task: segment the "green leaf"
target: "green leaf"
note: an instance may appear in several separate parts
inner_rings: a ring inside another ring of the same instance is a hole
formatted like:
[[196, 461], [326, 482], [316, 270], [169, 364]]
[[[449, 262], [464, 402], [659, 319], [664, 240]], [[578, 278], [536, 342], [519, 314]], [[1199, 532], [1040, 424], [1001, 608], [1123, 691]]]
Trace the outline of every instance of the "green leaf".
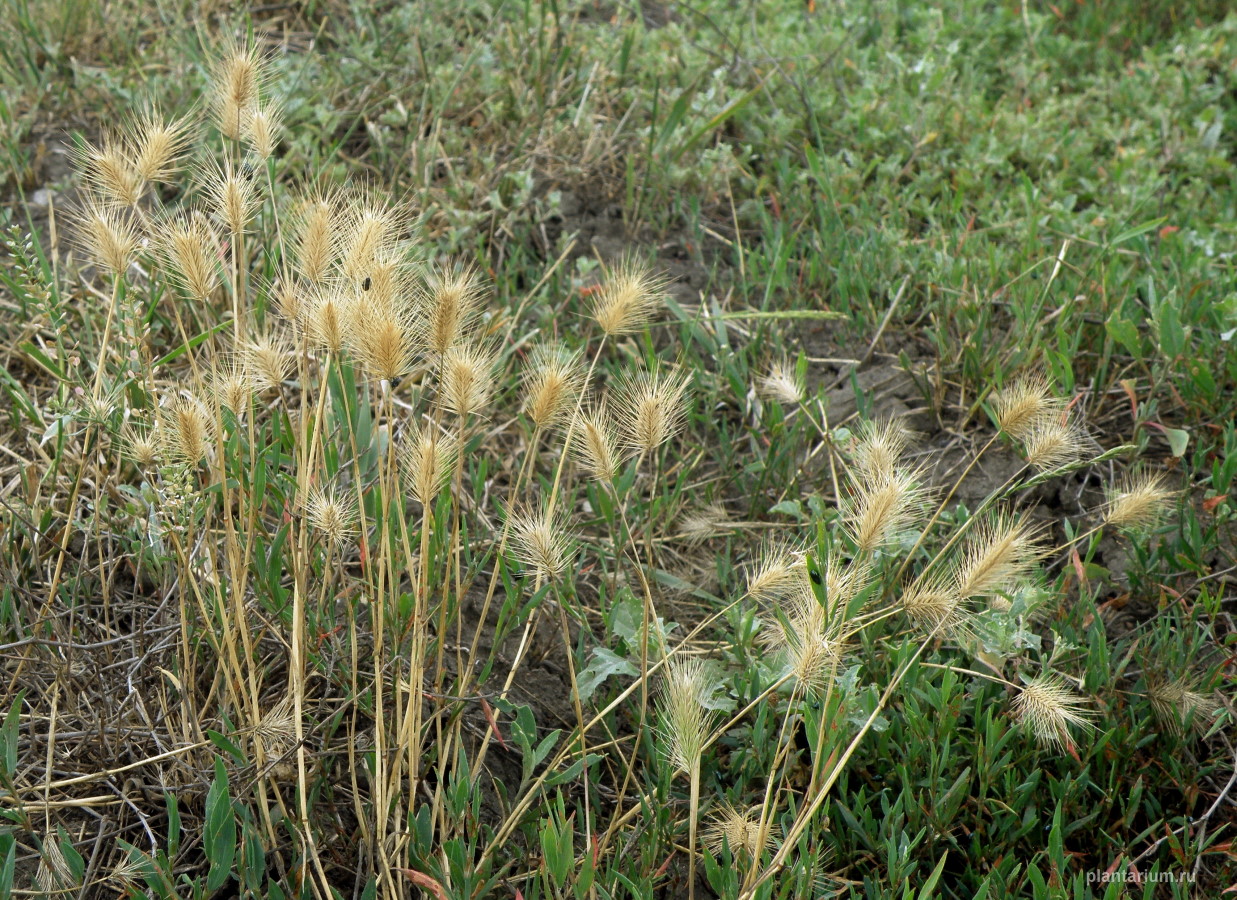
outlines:
[[205, 829], [203, 835], [203, 846], [209, 865], [207, 880], [207, 894], [212, 893], [220, 888], [228, 879], [231, 873], [236, 851], [236, 836], [237, 828], [229, 791], [229, 782], [222, 758], [215, 757], [215, 778], [208, 792], [205, 808]]
[[592, 652], [591, 662], [576, 676], [580, 702], [587, 702], [599, 685], [612, 676], [620, 675], [633, 677], [639, 675], [639, 671], [630, 661], [603, 647], [595, 647]]
[[923, 884], [918, 894], [918, 900], [928, 900], [933, 896], [936, 885], [940, 878], [948, 856], [948, 851], [945, 851], [927, 880]]

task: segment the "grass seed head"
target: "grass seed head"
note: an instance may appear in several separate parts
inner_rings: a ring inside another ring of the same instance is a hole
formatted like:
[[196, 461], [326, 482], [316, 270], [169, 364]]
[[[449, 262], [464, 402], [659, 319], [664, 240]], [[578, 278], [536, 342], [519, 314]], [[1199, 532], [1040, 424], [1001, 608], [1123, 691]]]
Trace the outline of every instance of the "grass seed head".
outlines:
[[273, 155], [281, 135], [282, 123], [282, 114], [279, 106], [271, 101], [265, 104], [256, 106], [245, 127], [245, 136], [253, 151], [261, 160], [266, 161]]
[[535, 512], [528, 510], [512, 512], [512, 528], [511, 535], [513, 552], [522, 565], [537, 572], [542, 579], [549, 581], [554, 580], [564, 572], [571, 562], [573, 544], [563, 523], [544, 508]]
[[866, 421], [859, 427], [853, 451], [853, 460], [860, 479], [865, 480], [881, 477], [896, 470], [912, 438], [911, 434], [900, 420], [889, 419], [881, 421]]
[[233, 358], [222, 370], [215, 373], [211, 381], [211, 396], [216, 404], [231, 411], [238, 419], [244, 416], [249, 409], [253, 388], [253, 383], [245, 365]]
[[724, 533], [733, 525], [723, 503], [716, 502], [691, 511], [682, 518], [676, 535], [691, 545], [698, 545], [709, 539]]
[[416, 428], [402, 441], [401, 460], [405, 470], [411, 495], [425, 507], [429, 507], [450, 478], [457, 463], [458, 449], [455, 441], [428, 428]]
[[213, 430], [210, 418], [203, 403], [192, 395], [175, 397], [163, 410], [160, 431], [165, 437], [169, 454], [185, 464], [196, 465], [209, 454], [213, 437]]
[[686, 394], [689, 381], [686, 373], [657, 371], [641, 371], [620, 381], [615, 405], [624, 442], [632, 450], [650, 454], [677, 434], [684, 425], [686, 413]]
[[580, 353], [568, 349], [557, 343], [539, 345], [532, 353], [524, 376], [525, 390], [525, 409], [530, 419], [538, 429], [547, 429], [551, 427], [570, 411], [578, 395], [583, 379], [583, 374], [579, 367]]
[[163, 255], [184, 289], [192, 299], [205, 302], [211, 297], [219, 284], [219, 237], [203, 216], [195, 215], [187, 218], [172, 220], [165, 229], [162, 244]]
[[174, 178], [179, 168], [178, 163], [188, 147], [191, 123], [189, 117], [169, 120], [164, 118], [156, 108], [150, 108], [138, 116], [128, 128], [128, 142], [131, 147], [132, 166], [140, 179], [146, 183], [153, 182], [168, 183]]
[[765, 639], [770, 647], [785, 652], [791, 671], [800, 685], [809, 692], [818, 692], [825, 689], [841, 663], [846, 645], [845, 621], [841, 613], [842, 607], [832, 604], [828, 610], [818, 601], [806, 576], [798, 578], [792, 589], [781, 602], [781, 615]]
[[425, 298], [426, 340], [431, 353], [442, 356], [454, 347], [467, 340], [472, 332], [485, 290], [476, 270], [470, 267], [442, 268], [433, 271], [428, 280], [428, 290]]
[[1033, 424], [1026, 433], [1023, 442], [1027, 463], [1039, 472], [1047, 472], [1076, 461], [1080, 457], [1083, 446], [1082, 435], [1077, 426], [1063, 420], [1059, 417], [1049, 416]]
[[994, 398], [994, 406], [999, 430], [1018, 440], [1024, 440], [1034, 427], [1044, 421], [1060, 415], [1063, 406], [1052, 394], [1047, 378], [1037, 374], [1020, 377]]
[[1177, 493], [1165, 487], [1164, 475], [1139, 472], [1127, 476], [1116, 490], [1110, 492], [1104, 513], [1104, 523], [1120, 528], [1140, 529], [1155, 526], [1166, 513]]
[[1187, 726], [1200, 736], [1208, 732], [1221, 707], [1214, 697], [1196, 691], [1184, 676], [1171, 681], [1159, 680], [1149, 684], [1147, 695], [1155, 717], [1177, 736], [1184, 736]]
[[230, 39], [225, 42], [224, 51], [212, 67], [212, 104], [216, 125], [224, 136], [238, 141], [243, 138], [258, 103], [259, 95], [266, 78], [265, 58], [256, 46]]
[[1023, 686], [1013, 705], [1013, 714], [1018, 724], [1031, 734], [1040, 745], [1049, 748], [1062, 748], [1070, 738], [1070, 728], [1091, 729], [1093, 725], [1094, 712], [1086, 707], [1086, 700], [1069, 686], [1061, 677], [1046, 672]]
[[669, 762], [678, 770], [691, 773], [698, 766], [709, 735], [710, 715], [706, 706], [711, 692], [711, 686], [703, 663], [697, 659], [680, 660], [676, 657], [670, 661], [658, 705], [660, 716], [660, 729]]
[[260, 391], [278, 389], [287, 377], [293, 360], [290, 346], [280, 337], [271, 333], [261, 335], [244, 345], [242, 356], [246, 370], [254, 387]]
[[726, 801], [712, 816], [703, 836], [702, 844], [716, 857], [720, 857], [724, 847], [729, 847], [735, 861], [741, 860], [749, 864], [758, 862], [765, 852], [771, 851], [777, 836], [777, 829], [771, 825], [765, 828], [762, 837], [761, 820], [761, 806], [756, 806], [743, 812]]
[[764, 398], [776, 401], [788, 406], [795, 406], [802, 402], [806, 393], [804, 378], [800, 375], [795, 364], [784, 357], [772, 363], [768, 371], [758, 384], [758, 393]]
[[955, 582], [947, 576], [929, 576], [925, 579], [921, 579], [904, 591], [901, 597], [903, 609], [912, 622], [922, 631], [932, 634], [957, 634], [965, 631], [968, 618], [964, 600], [959, 596]]
[[342, 215], [341, 240], [342, 256], [340, 269], [345, 278], [362, 285], [377, 260], [394, 258], [401, 216], [397, 210], [365, 195], [353, 199]]
[[93, 198], [88, 204], [81, 217], [81, 227], [82, 239], [86, 250], [94, 262], [117, 278], [121, 277], [126, 273], [136, 254], [140, 241], [131, 217], [115, 207], [104, 204]]
[[236, 168], [230, 160], [225, 160], [222, 165], [212, 165], [201, 170], [200, 175], [214, 216], [234, 235], [242, 234], [256, 211], [258, 204], [256, 192], [251, 178]]
[[129, 424], [124, 427], [121, 433], [121, 438], [124, 455], [142, 470], [149, 472], [157, 466], [160, 456], [159, 442], [155, 433], [146, 428]]
[[924, 490], [919, 481], [919, 472], [895, 468], [883, 473], [873, 472], [870, 476], [854, 482], [854, 492], [846, 504], [846, 522], [852, 538], [862, 553], [869, 554], [886, 545], [900, 532], [912, 526], [921, 515]]
[[611, 336], [631, 333], [643, 327], [664, 304], [666, 282], [664, 278], [653, 275], [647, 265], [628, 256], [620, 261], [606, 274], [604, 282], [596, 294], [593, 306], [593, 316], [605, 334]]
[[594, 478], [606, 483], [612, 482], [616, 476], [622, 461], [612, 423], [612, 418], [604, 402], [590, 408], [582, 410], [576, 424], [577, 439], [573, 444], [573, 451], [576, 457]]
[[444, 354], [441, 364], [442, 405], [458, 416], [464, 417], [477, 413], [487, 404], [494, 390], [494, 376], [497, 360], [493, 351], [479, 344], [463, 344], [452, 347]]
[[773, 602], [785, 596], [800, 578], [806, 577], [802, 550], [785, 543], [768, 545], [762, 552], [758, 563], [749, 571], [746, 590], [746, 595], [759, 602]]
[[[356, 301], [347, 305], [348, 320], [344, 326], [344, 332], [355, 355], [365, 373], [374, 380], [393, 382], [411, 372], [416, 362], [419, 342], [419, 334], [411, 317], [402, 309], [372, 298], [367, 292]], [[319, 323], [329, 327], [329, 322]]]
[[307, 519], [311, 527], [320, 534], [331, 544], [337, 546], [343, 543], [355, 534], [358, 517], [355, 505], [346, 501], [332, 489], [315, 488], [311, 491], [306, 508]]
[[340, 214], [339, 199], [336, 194], [327, 192], [310, 196], [302, 201], [293, 219], [293, 226], [296, 267], [302, 276], [313, 285], [320, 286], [326, 282], [332, 266], [341, 253], [341, 241], [337, 225]]
[[100, 147], [87, 143], [77, 155], [77, 167], [82, 171], [88, 186], [94, 194], [112, 203], [127, 207], [136, 207], [144, 190], [144, 181], [121, 143], [109, 140]]
[[989, 597], [1008, 592], [1027, 577], [1044, 554], [1044, 550], [1035, 537], [1034, 531], [1022, 520], [1008, 514], [997, 514], [978, 524], [968, 537], [966, 547], [956, 568], [955, 581], [957, 595], [962, 599], [983, 596]]

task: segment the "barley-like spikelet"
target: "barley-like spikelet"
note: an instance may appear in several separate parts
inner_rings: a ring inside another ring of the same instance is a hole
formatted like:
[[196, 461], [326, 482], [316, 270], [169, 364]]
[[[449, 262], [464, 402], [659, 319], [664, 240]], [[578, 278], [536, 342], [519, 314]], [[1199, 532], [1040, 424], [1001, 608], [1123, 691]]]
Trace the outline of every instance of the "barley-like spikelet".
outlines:
[[1059, 416], [1062, 411], [1062, 404], [1052, 395], [1048, 381], [1041, 375], [1022, 376], [993, 399], [998, 426], [1001, 431], [1018, 440], [1024, 440], [1034, 427], [1045, 420]]
[[787, 359], [783, 358], [772, 363], [769, 370], [761, 380], [758, 386], [758, 393], [764, 398], [777, 401], [788, 406], [801, 404], [806, 392], [804, 379], [799, 373], [795, 364]]
[[1062, 421], [1060, 416], [1041, 419], [1030, 427], [1023, 440], [1023, 444], [1028, 464], [1037, 471], [1046, 472], [1075, 461], [1079, 458], [1082, 448], [1082, 440], [1077, 425]]
[[75, 154], [77, 167], [81, 170], [92, 193], [110, 202], [129, 207], [137, 206], [144, 189], [144, 181], [122, 145], [114, 141], [109, 141], [99, 148], [87, 142], [82, 149]]
[[676, 656], [670, 661], [658, 705], [661, 732], [668, 761], [678, 770], [690, 772], [698, 765], [708, 737], [710, 716], [706, 706], [710, 693], [710, 685], [703, 662], [695, 659], [681, 660]]
[[991, 517], [977, 525], [968, 537], [966, 547], [957, 566], [955, 577], [956, 593], [962, 599], [983, 596], [991, 597], [1009, 591], [1028, 576], [1044, 553], [1043, 547], [1036, 541], [1034, 532], [1025, 522], [1011, 515], [1002, 513]]
[[642, 371], [626, 377], [620, 382], [615, 403], [623, 442], [633, 450], [649, 454], [675, 436], [684, 425], [686, 410], [685, 400], [689, 379], [685, 373], [656, 371]]
[[781, 602], [782, 614], [765, 637], [766, 644], [785, 652], [795, 678], [806, 691], [816, 692], [825, 688], [840, 664], [843, 656], [846, 640], [842, 607], [831, 604], [828, 610], [819, 603], [806, 578], [798, 578], [794, 588]]
[[218, 286], [219, 274], [219, 238], [202, 215], [195, 215], [189, 218], [173, 220], [165, 228], [162, 243], [163, 253], [183, 287], [193, 300], [207, 301]]
[[579, 368], [580, 351], [572, 351], [555, 342], [538, 346], [532, 353], [524, 375], [525, 395], [525, 409], [530, 419], [538, 429], [546, 429], [552, 426], [572, 409], [583, 380], [583, 374]]
[[918, 479], [919, 473], [896, 468], [884, 473], [872, 473], [870, 477], [855, 482], [853, 495], [847, 500], [845, 512], [846, 522], [852, 538], [861, 552], [868, 554], [886, 545], [900, 532], [913, 525], [921, 514], [924, 491]]
[[309, 308], [307, 301], [306, 287], [291, 276], [280, 276], [269, 286], [268, 295], [274, 303], [276, 311], [296, 329], [305, 327]]
[[857, 439], [853, 451], [853, 459], [859, 480], [870, 481], [896, 469], [912, 437], [901, 421], [895, 418], [881, 421], [864, 421], [857, 430]]
[[160, 455], [159, 441], [156, 435], [146, 428], [127, 424], [121, 432], [121, 438], [124, 455], [142, 470], [150, 471], [158, 464]]
[[264, 162], [272, 156], [279, 141], [282, 124], [282, 115], [278, 104], [269, 101], [265, 104], [260, 104], [255, 107], [245, 127], [245, 136], [254, 152]]
[[953, 579], [942, 575], [928, 575], [907, 588], [901, 596], [903, 610], [915, 625], [924, 632], [932, 633], [957, 634], [965, 631], [968, 617], [964, 601], [959, 595]]
[[44, 895], [53, 896], [62, 893], [70, 893], [79, 883], [65, 857], [61, 848], [58, 835], [49, 831], [43, 838], [40, 859], [35, 875], [36, 886]]
[[345, 278], [362, 285], [377, 260], [393, 258], [398, 236], [399, 211], [362, 195], [351, 202], [342, 217], [341, 238], [342, 256], [340, 269]]
[[1184, 736], [1187, 726], [1200, 736], [1207, 734], [1221, 706], [1213, 696], [1197, 692], [1184, 676], [1171, 681], [1157, 680], [1149, 684], [1147, 693], [1154, 715], [1175, 735]]
[[757, 863], [765, 852], [770, 851], [777, 839], [779, 830], [774, 826], [767, 827], [762, 839], [761, 832], [761, 806], [756, 806], [743, 812], [726, 801], [711, 817], [702, 840], [703, 845], [716, 857], [720, 856], [724, 847], [728, 847], [734, 859], [749, 864]]
[[333, 490], [319, 488], [312, 489], [306, 505], [306, 515], [310, 526], [334, 546], [343, 543], [355, 534], [358, 516], [355, 504], [347, 501]]
[[724, 505], [718, 501], [704, 507], [693, 510], [684, 516], [680, 522], [676, 535], [691, 545], [696, 545], [726, 532], [732, 523]]
[[1070, 740], [1070, 727], [1085, 729], [1093, 728], [1094, 712], [1086, 707], [1084, 698], [1068, 686], [1063, 679], [1050, 673], [1044, 673], [1023, 686], [1013, 704], [1013, 713], [1016, 721], [1035, 738], [1045, 748], [1062, 747]]
[[257, 105], [260, 91], [265, 81], [265, 59], [257, 47], [230, 39], [225, 42], [223, 55], [212, 65], [212, 102], [216, 125], [224, 136], [237, 141], [242, 139]]
[[81, 215], [81, 233], [85, 248], [95, 263], [116, 277], [124, 276], [133, 260], [139, 245], [139, 238], [131, 217], [113, 206], [107, 206], [92, 198]]
[[238, 418], [243, 417], [249, 409], [253, 387], [252, 380], [244, 365], [234, 358], [227, 364], [223, 370], [215, 373], [211, 382], [211, 396], [216, 404], [231, 411]]
[[140, 114], [128, 128], [128, 142], [131, 147], [131, 165], [143, 183], [155, 182], [168, 183], [177, 174], [179, 158], [186, 152], [189, 140], [190, 119], [186, 117], [169, 120], [164, 118], [156, 108], [152, 107]]
[[664, 303], [666, 280], [659, 276], [654, 276], [645, 264], [629, 257], [619, 261], [607, 275], [597, 294], [593, 307], [593, 316], [606, 335], [614, 336], [634, 332], [643, 327]]
[[293, 232], [295, 236], [295, 255], [297, 270], [311, 285], [320, 286], [326, 282], [331, 267], [340, 254], [341, 247], [337, 224], [340, 211], [338, 196], [332, 192], [323, 192], [311, 196], [303, 201], [294, 217]]
[[426, 340], [429, 351], [440, 357], [469, 338], [484, 294], [484, 288], [476, 270], [470, 267], [440, 267], [430, 273], [425, 298]]
[[415, 428], [401, 443], [401, 461], [404, 468], [411, 496], [424, 506], [429, 507], [450, 478], [457, 463], [458, 449], [456, 440], [441, 435], [429, 428]]
[[372, 379], [392, 382], [408, 374], [415, 365], [418, 347], [418, 335], [410, 316], [398, 309], [391, 309], [385, 304], [372, 301], [367, 293], [358, 302], [352, 305], [346, 331], [351, 346], [364, 371]]
[[293, 360], [290, 348], [282, 338], [272, 333], [266, 333], [244, 344], [242, 355], [246, 371], [249, 375], [255, 388], [260, 391], [278, 389], [286, 379]]
[[353, 304], [347, 295], [335, 289], [329, 287], [315, 293], [311, 299], [306, 318], [306, 330], [313, 345], [326, 350], [334, 355], [338, 355], [352, 332], [350, 325], [354, 318], [352, 312]]
[[257, 209], [258, 202], [253, 183], [249, 177], [235, 168], [230, 160], [225, 160], [222, 166], [214, 165], [201, 169], [199, 175], [207, 195], [211, 209], [217, 220], [224, 224], [233, 235], [242, 234]]
[[577, 439], [573, 444], [573, 452], [582, 465], [597, 479], [605, 483], [611, 483], [616, 476], [622, 461], [612, 423], [612, 418], [604, 402], [581, 411], [576, 422]]
[[552, 516], [544, 506], [540, 511], [523, 510], [511, 512], [511, 541], [513, 553], [524, 566], [534, 570], [545, 580], [553, 580], [562, 574], [572, 561], [573, 544], [564, 525], [557, 516]]
[[471, 343], [457, 345], [449, 349], [442, 358], [440, 373], [442, 402], [445, 408], [461, 417], [475, 414], [487, 404], [495, 387], [494, 375], [497, 362], [496, 355], [488, 348], [479, 344]]
[[746, 589], [746, 595], [760, 602], [772, 602], [786, 595], [792, 588], [798, 579], [806, 577], [802, 550], [786, 543], [768, 545], [762, 552], [758, 563], [749, 570]]
[[209, 454], [213, 433], [210, 417], [200, 400], [191, 396], [177, 396], [162, 410], [160, 432], [166, 440], [168, 453], [183, 462], [195, 465]]
[[1165, 480], [1162, 474], [1136, 473], [1127, 476], [1116, 490], [1110, 492], [1104, 513], [1105, 524], [1121, 528], [1135, 529], [1149, 527], [1158, 523], [1177, 494], [1165, 486]]

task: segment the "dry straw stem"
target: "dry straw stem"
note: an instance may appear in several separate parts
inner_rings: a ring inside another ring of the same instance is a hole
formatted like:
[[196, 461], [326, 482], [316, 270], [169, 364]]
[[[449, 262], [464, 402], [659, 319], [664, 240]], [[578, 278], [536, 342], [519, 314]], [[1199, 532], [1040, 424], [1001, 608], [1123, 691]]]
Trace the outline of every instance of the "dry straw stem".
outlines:
[[543, 580], [550, 581], [557, 579], [567, 568], [572, 561], [574, 543], [562, 519], [544, 507], [537, 511], [525, 509], [511, 512], [511, 542], [513, 552], [522, 565], [534, 570]]
[[1064, 679], [1051, 673], [1044, 673], [1024, 685], [1013, 704], [1013, 713], [1016, 721], [1034, 737], [1038, 743], [1047, 748], [1062, 748], [1070, 738], [1070, 727], [1085, 729], [1093, 728], [1094, 712], [1086, 707], [1084, 698], [1068, 686]]
[[994, 406], [999, 430], [1022, 442], [1037, 425], [1060, 416], [1063, 411], [1063, 404], [1053, 395], [1048, 380], [1042, 375], [1034, 374], [1021, 377], [995, 397]]
[[1166, 514], [1177, 493], [1166, 487], [1164, 475], [1140, 472], [1126, 476], [1120, 486], [1109, 494], [1104, 513], [1104, 523], [1115, 527], [1136, 529], [1154, 526]]
[[764, 852], [770, 850], [777, 838], [777, 828], [762, 829], [761, 824], [761, 807], [757, 806], [744, 811], [737, 808], [729, 802], [725, 802], [710, 818], [702, 843], [716, 857], [720, 857], [724, 847], [728, 847], [736, 861], [758, 863]]
[[612, 424], [612, 418], [606, 405], [602, 403], [580, 411], [576, 420], [576, 431], [580, 438], [572, 444], [573, 454], [593, 477], [605, 483], [611, 483], [616, 476], [622, 460]]
[[574, 408], [583, 380], [583, 373], [580, 367], [580, 351], [572, 351], [556, 342], [536, 346], [531, 355], [524, 375], [525, 393], [525, 410], [536, 428], [542, 430], [552, 427]]
[[772, 362], [768, 371], [758, 384], [758, 393], [766, 399], [773, 400], [789, 406], [799, 405], [805, 396], [806, 390], [804, 379], [798, 372], [795, 364], [785, 358]]
[[955, 570], [955, 587], [957, 595], [963, 599], [984, 596], [990, 597], [1010, 591], [1028, 576], [1045, 553], [1043, 546], [1037, 542], [1034, 530], [1022, 520], [1007, 513], [998, 513], [981, 521], [967, 537], [967, 542]]
[[606, 275], [604, 282], [596, 294], [593, 309], [593, 316], [607, 337], [631, 333], [642, 328], [664, 304], [666, 281], [664, 277], [653, 274], [647, 265], [631, 257], [627, 257], [620, 260]]
[[1171, 681], [1158, 680], [1149, 685], [1147, 695], [1155, 717], [1177, 736], [1184, 736], [1187, 727], [1200, 737], [1207, 733], [1221, 708], [1214, 696], [1197, 692], [1187, 678], [1181, 677]]
[[689, 380], [685, 372], [639, 371], [624, 377], [618, 387], [615, 406], [624, 443], [631, 449], [646, 454], [650, 454], [677, 434], [684, 424], [686, 412], [685, 398]]

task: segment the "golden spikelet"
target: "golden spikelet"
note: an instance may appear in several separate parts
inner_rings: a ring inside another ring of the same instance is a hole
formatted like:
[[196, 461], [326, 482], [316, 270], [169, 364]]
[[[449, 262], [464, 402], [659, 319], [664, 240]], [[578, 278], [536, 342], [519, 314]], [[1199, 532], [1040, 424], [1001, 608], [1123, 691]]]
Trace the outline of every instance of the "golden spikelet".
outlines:
[[332, 489], [315, 488], [311, 492], [306, 505], [306, 516], [310, 526], [332, 545], [340, 545], [355, 534], [358, 517], [355, 505], [344, 499]]
[[723, 504], [716, 502], [692, 511], [681, 519], [677, 532], [677, 536], [693, 546], [724, 533], [731, 527], [732, 522]]
[[485, 291], [476, 270], [470, 267], [441, 267], [430, 273], [425, 299], [426, 341], [431, 354], [442, 356], [469, 337]]
[[372, 300], [367, 293], [359, 302], [352, 304], [345, 327], [350, 346], [365, 373], [372, 379], [391, 382], [406, 375], [412, 370], [417, 358], [417, 333], [411, 318], [400, 309], [392, 309]]
[[592, 312], [603, 332], [609, 336], [631, 333], [643, 327], [664, 304], [666, 281], [663, 277], [653, 275], [647, 265], [630, 257], [621, 260], [607, 273], [604, 282], [596, 294]]
[[248, 120], [245, 127], [245, 136], [253, 151], [261, 160], [266, 161], [273, 155], [280, 138], [282, 119], [280, 107], [276, 103], [269, 102], [256, 106]]
[[92, 198], [80, 216], [82, 240], [86, 250], [96, 265], [112, 274], [116, 278], [122, 277], [127, 271], [136, 254], [139, 244], [139, 238], [131, 217], [112, 206], [105, 205]]
[[211, 381], [211, 396], [215, 403], [228, 410], [238, 418], [243, 417], [249, 409], [253, 388], [253, 384], [245, 366], [234, 358], [222, 371], [216, 372]]
[[511, 541], [513, 553], [522, 565], [533, 570], [544, 580], [554, 580], [563, 573], [572, 561], [573, 544], [562, 521], [544, 508], [537, 511], [525, 510], [511, 511]]
[[1013, 704], [1013, 715], [1018, 724], [1032, 735], [1039, 744], [1047, 748], [1059, 748], [1071, 741], [1070, 728], [1090, 729], [1094, 727], [1092, 721], [1094, 713], [1085, 706], [1085, 699], [1067, 685], [1063, 678], [1050, 673], [1044, 673], [1024, 685]]
[[1062, 420], [1060, 416], [1043, 418], [1031, 426], [1022, 440], [1027, 462], [1030, 466], [1040, 472], [1047, 472], [1076, 461], [1080, 456], [1082, 449], [1082, 436], [1076, 426]]
[[622, 461], [612, 423], [612, 418], [604, 402], [581, 411], [576, 422], [577, 441], [573, 445], [573, 451], [577, 459], [593, 477], [605, 483], [611, 483], [616, 476]]
[[745, 594], [758, 602], [772, 602], [786, 595], [798, 581], [806, 576], [802, 549], [786, 543], [773, 543], [764, 548], [757, 563], [749, 569]]
[[845, 505], [845, 519], [850, 535], [861, 552], [871, 553], [887, 545], [901, 532], [914, 525], [921, 515], [924, 490], [918, 480], [919, 472], [895, 469], [881, 473], [875, 473], [854, 483], [854, 492]]
[[211, 420], [202, 402], [192, 395], [175, 397], [161, 412], [160, 432], [164, 437], [169, 455], [184, 463], [195, 465], [209, 454], [213, 435]]
[[1009, 592], [1029, 575], [1045, 552], [1036, 539], [1034, 531], [1023, 521], [1011, 515], [1002, 513], [995, 515], [976, 525], [968, 536], [966, 547], [957, 565], [955, 576], [956, 594], [963, 599], [983, 596], [990, 597]]
[[1001, 431], [1018, 440], [1024, 440], [1034, 427], [1044, 421], [1060, 415], [1063, 410], [1062, 405], [1052, 394], [1048, 380], [1041, 375], [1034, 374], [1019, 378], [995, 397], [993, 403], [998, 426]]
[[303, 200], [293, 218], [293, 227], [296, 269], [311, 285], [320, 286], [326, 282], [332, 266], [341, 251], [337, 222], [340, 212], [338, 195], [329, 192], [312, 195]]
[[213, 63], [211, 93], [215, 123], [224, 136], [238, 141], [243, 138], [259, 99], [259, 94], [265, 80], [265, 59], [256, 46], [228, 38], [224, 44], [224, 53]]
[[836, 672], [842, 660], [846, 643], [842, 607], [830, 604], [828, 609], [818, 601], [808, 579], [800, 577], [795, 582], [792, 590], [779, 602], [781, 613], [764, 639], [766, 644], [785, 653], [792, 673], [803, 688], [811, 692], [823, 690]]
[[327, 289], [315, 293], [311, 298], [306, 316], [306, 330], [312, 345], [326, 350], [334, 355], [338, 355], [343, 347], [350, 333], [349, 323], [353, 320], [352, 304], [346, 295], [334, 289]]
[[398, 211], [366, 196], [353, 199], [343, 212], [340, 238], [342, 253], [340, 270], [346, 278], [362, 286], [377, 260], [394, 258], [400, 216]]
[[729, 848], [733, 858], [746, 864], [758, 863], [764, 853], [771, 850], [777, 838], [777, 829], [771, 825], [762, 831], [761, 824], [761, 806], [755, 806], [743, 812], [726, 801], [711, 817], [702, 840], [703, 844], [715, 858], [720, 857], [724, 848]]
[[670, 763], [678, 770], [692, 772], [698, 765], [709, 735], [710, 715], [706, 706], [712, 690], [703, 662], [695, 659], [681, 660], [676, 656], [670, 661], [658, 705], [660, 728], [665, 753]]
[[301, 327], [305, 325], [309, 308], [307, 303], [305, 287], [293, 278], [284, 276], [277, 278], [270, 286], [268, 294], [271, 298], [278, 313], [287, 321], [295, 327]]
[[864, 421], [857, 430], [857, 438], [852, 452], [852, 456], [859, 480], [870, 480], [895, 470], [903, 456], [913, 436], [899, 419], [890, 419], [881, 421]]
[[187, 294], [194, 300], [207, 301], [217, 288], [219, 281], [219, 261], [220, 239], [204, 218], [198, 214], [189, 218], [173, 220], [165, 227], [161, 244], [163, 254]]
[[449, 349], [442, 358], [440, 372], [441, 401], [444, 407], [461, 417], [476, 414], [487, 404], [495, 386], [494, 374], [497, 362], [496, 355], [485, 346], [476, 343], [458, 345]]
[[1178, 737], [1184, 736], [1188, 727], [1198, 736], [1204, 736], [1210, 729], [1221, 707], [1214, 696], [1197, 692], [1184, 676], [1171, 681], [1161, 679], [1151, 681], [1148, 687], [1147, 695], [1156, 718]]
[[806, 392], [805, 382], [796, 365], [785, 357], [772, 363], [768, 371], [758, 384], [758, 393], [766, 399], [776, 401], [788, 406], [795, 406], [802, 402]]
[[686, 410], [685, 401], [689, 380], [685, 372], [639, 371], [620, 380], [615, 403], [623, 442], [633, 450], [650, 454], [677, 434], [684, 425]]
[[127, 423], [121, 433], [121, 438], [124, 455], [142, 470], [147, 471], [153, 470], [159, 461], [159, 443], [156, 437], [150, 430]]
[[257, 195], [250, 177], [236, 168], [230, 160], [225, 160], [221, 166], [215, 165], [201, 169], [199, 175], [207, 195], [209, 204], [216, 219], [225, 225], [232, 235], [242, 234], [258, 207]]
[[583, 374], [579, 367], [580, 353], [568, 349], [557, 343], [542, 344], [533, 350], [524, 376], [525, 396], [524, 407], [530, 419], [538, 429], [550, 428], [572, 409], [583, 380]]
[[405, 471], [410, 495], [425, 507], [431, 506], [450, 478], [457, 463], [458, 447], [455, 440], [443, 436], [428, 428], [415, 428], [401, 443], [400, 459]]
[[278, 389], [287, 377], [293, 360], [291, 350], [286, 341], [276, 334], [263, 334], [244, 344], [242, 354], [246, 371], [254, 387], [260, 391]]
[[904, 612], [919, 629], [930, 634], [957, 634], [965, 632], [968, 616], [964, 601], [959, 595], [953, 579], [940, 575], [930, 575], [920, 579], [903, 592], [901, 601]]
[[1104, 510], [1104, 523], [1115, 527], [1135, 529], [1151, 527], [1158, 523], [1167, 512], [1170, 505], [1176, 496], [1176, 492], [1166, 487], [1164, 475], [1136, 472], [1125, 477], [1120, 485], [1110, 493]]
[[75, 153], [77, 167], [83, 174], [92, 193], [106, 201], [131, 208], [138, 204], [144, 189], [144, 181], [122, 145], [115, 141], [108, 141], [101, 147], [88, 143]]
[[164, 118], [156, 107], [151, 107], [140, 114], [128, 127], [128, 143], [131, 148], [131, 165], [143, 183], [156, 182], [166, 183], [172, 181], [178, 170], [178, 162], [188, 147], [190, 121], [188, 117], [168, 120]]

